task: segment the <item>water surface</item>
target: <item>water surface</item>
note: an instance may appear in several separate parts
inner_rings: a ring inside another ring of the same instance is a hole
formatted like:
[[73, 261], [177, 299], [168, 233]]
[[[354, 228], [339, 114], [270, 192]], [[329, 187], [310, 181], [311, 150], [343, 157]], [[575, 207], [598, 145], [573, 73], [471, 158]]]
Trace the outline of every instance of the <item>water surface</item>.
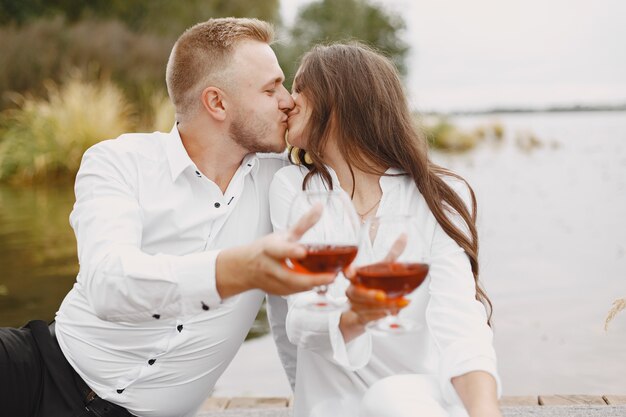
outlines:
[[[505, 126], [506, 136], [500, 145], [486, 143], [467, 155], [438, 155], [437, 160], [466, 177], [474, 187], [479, 201], [479, 228], [481, 239], [481, 277], [495, 306], [494, 325], [500, 370], [507, 395], [552, 393], [621, 394], [626, 393], [626, 311], [617, 316], [606, 333], [603, 328], [605, 318], [615, 298], [626, 297], [626, 112], [606, 113], [563, 113], [462, 117], [453, 120], [457, 125], [472, 127], [498, 121]], [[516, 137], [532, 132], [543, 145], [530, 149], [518, 146]]]

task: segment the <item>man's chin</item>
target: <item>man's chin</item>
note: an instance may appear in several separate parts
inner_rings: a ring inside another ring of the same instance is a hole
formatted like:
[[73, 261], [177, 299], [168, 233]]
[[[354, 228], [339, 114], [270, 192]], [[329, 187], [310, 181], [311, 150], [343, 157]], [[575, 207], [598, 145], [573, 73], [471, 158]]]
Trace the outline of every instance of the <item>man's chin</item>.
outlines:
[[269, 143], [261, 145], [261, 144], [251, 151], [257, 153], [281, 153], [285, 151], [286, 145], [285, 141], [281, 139], [279, 142]]
[[283, 141], [281, 141], [281, 143], [275, 145], [269, 152], [274, 153], [283, 153], [286, 149], [286, 143]]

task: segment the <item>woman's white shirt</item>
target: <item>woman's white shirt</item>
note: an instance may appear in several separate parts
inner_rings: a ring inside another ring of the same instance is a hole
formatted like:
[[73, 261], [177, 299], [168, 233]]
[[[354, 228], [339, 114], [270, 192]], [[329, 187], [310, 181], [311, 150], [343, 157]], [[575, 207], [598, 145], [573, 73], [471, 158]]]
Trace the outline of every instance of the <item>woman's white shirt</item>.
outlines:
[[[274, 329], [284, 319], [287, 338], [297, 347], [295, 386], [294, 417], [315, 416], [317, 408], [348, 407], [358, 402], [368, 387], [384, 377], [400, 374], [427, 374], [436, 376], [445, 402], [457, 405], [460, 401], [451, 383], [451, 378], [472, 371], [483, 370], [493, 375], [497, 382], [499, 396], [501, 389], [496, 364], [496, 357], [492, 342], [493, 334], [486, 322], [486, 313], [483, 306], [475, 297], [475, 285], [468, 257], [460, 246], [443, 231], [411, 178], [392, 168], [379, 180], [383, 195], [376, 215], [415, 215], [424, 234], [431, 261], [429, 276], [419, 288], [408, 296], [410, 303], [400, 314], [422, 325], [416, 333], [391, 337], [379, 337], [366, 333], [346, 344], [338, 327], [341, 312], [325, 313], [313, 313], [296, 306], [311, 293], [301, 293], [286, 297], [289, 307], [286, 318], [280, 317], [281, 307], [274, 308], [270, 318]], [[270, 211], [274, 230], [285, 230], [291, 202], [302, 189], [303, 179], [309, 170], [300, 166], [289, 166], [277, 171], [270, 187]], [[341, 274], [329, 288], [329, 296], [345, 300], [345, 291], [350, 284]], [[284, 340], [278, 347], [286, 369], [294, 368]], [[328, 189], [318, 174], [308, 182], [307, 189], [322, 190]], [[468, 195], [467, 187], [462, 181], [448, 182], [463, 199]], [[329, 168], [335, 189], [341, 189], [336, 174]], [[457, 216], [453, 220], [463, 228], [464, 222]]]

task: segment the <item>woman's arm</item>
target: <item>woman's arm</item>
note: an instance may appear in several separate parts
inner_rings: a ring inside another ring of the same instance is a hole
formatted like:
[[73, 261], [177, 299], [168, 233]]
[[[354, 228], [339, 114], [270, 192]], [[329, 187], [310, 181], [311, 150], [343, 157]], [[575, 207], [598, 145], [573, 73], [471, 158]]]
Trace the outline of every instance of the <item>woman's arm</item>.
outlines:
[[[435, 221], [431, 247], [431, 263], [428, 290], [430, 297], [426, 310], [426, 320], [440, 354], [438, 374], [443, 396], [449, 402], [458, 401], [460, 387], [451, 383], [461, 376], [486, 374], [491, 376], [486, 380], [494, 386], [486, 389], [484, 380], [479, 378], [479, 382], [473, 389], [482, 394], [470, 395], [464, 393], [463, 403], [467, 406], [472, 404], [466, 403], [469, 398], [481, 398], [494, 390], [496, 398], [501, 391], [501, 384], [498, 376], [496, 354], [493, 345], [493, 333], [487, 322], [487, 313], [481, 302], [476, 299], [476, 286], [467, 254]], [[460, 218], [452, 214], [449, 219], [463, 228], [464, 223]], [[495, 400], [487, 402], [481, 400], [476, 404], [491, 404], [493, 408], [498, 409]], [[459, 195], [464, 196], [462, 190], [458, 190]]]
[[452, 378], [452, 384], [457, 392], [470, 416], [471, 417], [501, 417], [502, 415], [498, 407], [496, 382], [492, 375], [483, 371], [472, 371], [465, 374]]

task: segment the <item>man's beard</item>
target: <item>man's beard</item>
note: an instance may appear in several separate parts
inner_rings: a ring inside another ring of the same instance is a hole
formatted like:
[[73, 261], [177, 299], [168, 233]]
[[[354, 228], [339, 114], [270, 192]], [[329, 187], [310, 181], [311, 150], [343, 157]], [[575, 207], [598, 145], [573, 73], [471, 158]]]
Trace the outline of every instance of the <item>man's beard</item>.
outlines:
[[251, 120], [246, 120], [239, 116], [231, 123], [229, 130], [229, 134], [232, 140], [240, 146], [250, 152], [269, 153], [273, 152], [276, 153], [282, 152], [285, 148], [286, 144], [282, 144], [264, 143], [258, 139], [268, 137], [271, 129], [269, 125], [260, 121], [256, 116]]

